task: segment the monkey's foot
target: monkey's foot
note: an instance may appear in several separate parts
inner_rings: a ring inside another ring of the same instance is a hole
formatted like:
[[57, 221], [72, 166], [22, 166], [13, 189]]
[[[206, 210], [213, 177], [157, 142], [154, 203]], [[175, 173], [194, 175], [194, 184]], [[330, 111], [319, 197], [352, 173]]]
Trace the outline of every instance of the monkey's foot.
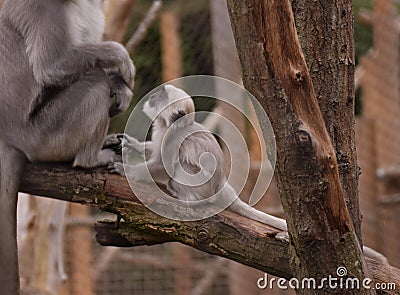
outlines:
[[122, 162], [112, 162], [114, 163], [110, 163], [107, 167], [107, 169], [110, 173], [114, 174], [118, 174], [124, 176], [125, 176], [125, 174], [124, 167]]

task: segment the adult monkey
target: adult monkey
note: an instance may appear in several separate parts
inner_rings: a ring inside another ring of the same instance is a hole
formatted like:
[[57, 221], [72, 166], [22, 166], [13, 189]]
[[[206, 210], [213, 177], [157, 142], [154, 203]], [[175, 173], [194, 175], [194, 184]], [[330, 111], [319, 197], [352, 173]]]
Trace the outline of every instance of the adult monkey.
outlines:
[[[101, 42], [104, 25], [104, 19], [100, 0], [6, 0], [0, 12], [0, 206], [0, 295], [11, 295], [19, 293], [18, 263], [16, 237], [16, 205], [20, 178], [26, 161], [73, 161], [73, 165], [88, 168], [108, 164], [114, 160], [114, 151], [101, 149], [109, 124], [109, 114], [114, 115], [126, 110], [129, 104], [130, 96], [134, 81], [135, 70], [128, 53], [123, 46], [115, 42]], [[111, 107], [110, 91], [116, 93], [116, 103]], [[104, 69], [114, 69], [119, 74], [108, 76]]]

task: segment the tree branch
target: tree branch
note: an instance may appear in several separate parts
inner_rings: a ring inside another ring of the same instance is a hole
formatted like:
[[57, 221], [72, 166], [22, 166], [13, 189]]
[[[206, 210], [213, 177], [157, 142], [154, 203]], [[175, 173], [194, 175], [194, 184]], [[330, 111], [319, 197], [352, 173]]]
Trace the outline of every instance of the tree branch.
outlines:
[[[271, 274], [287, 278], [292, 277], [294, 273], [290, 267], [289, 258], [289, 245], [285, 233], [279, 233], [274, 229], [231, 212], [226, 211], [208, 219], [191, 222], [174, 221], [162, 217], [145, 208], [132, 192], [125, 178], [115, 175], [110, 175], [103, 169], [86, 170], [78, 169], [71, 169], [68, 164], [30, 164], [26, 167], [21, 184], [21, 192], [72, 202], [90, 205], [109, 212], [117, 214], [125, 220], [117, 228], [114, 222], [100, 222], [96, 224], [97, 240], [104, 245], [127, 247], [142, 245], [151, 245], [169, 242], [180, 242], [205, 252], [227, 258]], [[371, 267], [374, 279], [378, 282], [391, 282], [400, 283], [400, 270], [383, 263], [369, 259], [368, 263]], [[138, 183], [134, 188], [146, 195], [152, 194], [152, 187]], [[381, 294], [393, 294], [389, 292]]]
[[[86, 170], [69, 168], [66, 164], [45, 164], [27, 165], [21, 184], [21, 192], [72, 202], [95, 206], [102, 210], [117, 214], [124, 219], [117, 231], [115, 224], [99, 223], [96, 227], [98, 231], [98, 239], [103, 245], [126, 246], [149, 245], [175, 241], [186, 244], [206, 252], [228, 258], [258, 269], [280, 276], [286, 276], [290, 273], [287, 267], [287, 254], [284, 249], [287, 248], [287, 240], [275, 238], [277, 230], [230, 212], [224, 212], [214, 217], [203, 220], [188, 222], [177, 221], [164, 218], [145, 208], [135, 196], [124, 177], [109, 174], [103, 169]], [[137, 183], [134, 190], [144, 196], [154, 194], [155, 189], [145, 184]], [[118, 233], [127, 240], [121, 239]], [[264, 255], [264, 250], [270, 255]]]
[[[361, 280], [367, 276], [368, 272], [346, 203], [340, 180], [338, 163], [333, 145], [325, 124], [307, 65], [299, 42], [290, 0], [271, 1], [227, 0], [242, 69], [244, 85], [259, 101], [268, 115], [275, 133], [277, 150], [277, 174], [279, 190], [291, 237], [291, 263], [296, 272], [296, 278], [319, 278], [326, 277], [339, 266], [345, 266], [350, 273]], [[321, 289], [312, 294], [341, 294], [341, 290]], [[375, 294], [373, 290], [363, 289], [353, 294]], [[297, 290], [298, 294], [310, 294], [310, 290]], [[337, 88], [343, 85], [335, 84]]]
[[298, 34], [309, 70], [320, 109], [328, 132], [335, 150], [338, 163], [339, 172], [343, 193], [358, 237], [361, 243], [361, 215], [359, 207], [358, 190], [358, 169], [356, 153], [354, 127], [354, 72], [355, 68], [354, 53], [354, 40], [352, 2], [347, 0], [323, 0], [310, 4], [303, 1], [295, 0], [292, 3]]
[[161, 0], [155, 0], [149, 10], [146, 14], [144, 18], [139, 25], [139, 26], [132, 36], [130, 38], [126, 44], [126, 47], [129, 52], [133, 52], [134, 50], [137, 46], [144, 38], [146, 33], [157, 17], [159, 12], [161, 9], [162, 4]]

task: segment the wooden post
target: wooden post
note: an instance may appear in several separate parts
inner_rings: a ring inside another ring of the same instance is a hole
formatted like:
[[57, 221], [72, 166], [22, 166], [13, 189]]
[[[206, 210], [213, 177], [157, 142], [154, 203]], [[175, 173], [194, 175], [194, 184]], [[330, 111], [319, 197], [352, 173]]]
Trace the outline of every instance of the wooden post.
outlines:
[[[398, 31], [398, 18], [396, 3], [392, 0], [374, 0], [373, 5], [373, 12], [372, 23], [373, 27], [374, 49], [372, 53], [362, 58], [361, 62], [364, 72], [361, 82], [363, 90], [363, 115], [366, 119], [371, 120], [374, 132], [375, 148], [375, 158], [376, 168], [388, 169], [393, 165], [400, 165], [400, 135], [399, 131], [400, 123], [400, 84], [399, 80], [400, 72], [400, 56], [399, 52], [400, 44], [400, 37]], [[398, 227], [395, 218], [390, 218], [390, 214], [399, 215], [399, 208], [395, 206], [389, 206], [379, 213], [381, 218], [377, 218], [379, 226], [376, 237], [378, 249], [382, 251], [393, 265], [400, 265], [400, 256], [397, 250], [400, 245], [398, 239], [392, 238]], [[380, 200], [389, 192], [383, 181], [378, 181], [376, 203], [377, 208]]]
[[381, 242], [379, 239], [379, 213], [377, 199], [378, 192], [377, 189], [378, 182], [376, 176], [376, 172], [377, 168], [375, 158], [376, 160], [375, 145], [375, 131], [373, 119], [359, 118], [356, 121], [356, 133], [357, 155], [359, 164], [361, 171], [359, 188], [360, 200], [360, 208], [363, 213], [362, 233], [364, 245], [365, 244], [374, 249], [381, 249]]
[[104, 33], [104, 38], [107, 40], [112, 40], [122, 42], [124, 35], [129, 24], [129, 16], [133, 6], [135, 0], [111, 0], [108, 4], [106, 11], [106, 23], [107, 21], [106, 29]]
[[[233, 34], [227, 8], [226, 1], [210, 1], [212, 34], [213, 54], [214, 75], [225, 78], [235, 82], [241, 85], [241, 72], [240, 63], [236, 48]], [[234, 295], [246, 293], [249, 294], [261, 294], [257, 286], [254, 282], [261, 276], [261, 272], [244, 266], [234, 262], [228, 262], [229, 268], [229, 280], [230, 294]], [[218, 105], [222, 110], [223, 117], [233, 123], [240, 131], [246, 139], [246, 134], [245, 121], [243, 115], [234, 107], [224, 102], [218, 101]], [[237, 159], [243, 158], [242, 152], [234, 147], [229, 147], [231, 154], [226, 155]], [[260, 150], [256, 151], [258, 147], [256, 143], [251, 151], [251, 160], [259, 160], [261, 157]], [[243, 179], [250, 177], [244, 173], [237, 173], [233, 175], [240, 179], [236, 181], [234, 177], [231, 185], [235, 187], [235, 183], [241, 183]], [[246, 185], [243, 190], [242, 198], [247, 199], [252, 189], [251, 185]], [[219, 126], [221, 130], [221, 136], [224, 138], [231, 136], [223, 126]], [[229, 99], [228, 93], [219, 93], [217, 88], [217, 96]], [[235, 105], [243, 105], [248, 102], [239, 101], [234, 101]], [[230, 165], [230, 159], [227, 159], [227, 164]]]
[[[182, 76], [182, 57], [179, 33], [179, 20], [173, 11], [168, 11], [161, 14], [161, 38], [162, 58], [161, 56], [162, 64], [162, 78], [164, 83]], [[189, 247], [176, 243], [170, 245], [173, 259], [179, 267], [176, 268], [174, 273], [175, 291], [175, 295], [185, 295], [190, 294], [192, 284], [192, 280], [190, 268], [191, 263], [191, 251]]]
[[165, 82], [175, 79], [182, 76], [182, 58], [181, 45], [179, 35], [179, 21], [177, 17], [174, 12], [168, 11], [162, 13], [161, 18], [161, 30], [162, 66], [162, 80]]
[[[71, 294], [82, 294], [89, 295], [94, 294], [93, 269], [92, 239], [90, 238], [93, 236], [90, 228], [83, 226], [75, 226], [68, 229], [67, 236], [70, 239], [67, 241], [68, 247], [70, 269], [69, 267], [69, 275]], [[89, 214], [89, 207], [76, 204], [70, 204], [69, 213], [69, 218], [88, 218]]]

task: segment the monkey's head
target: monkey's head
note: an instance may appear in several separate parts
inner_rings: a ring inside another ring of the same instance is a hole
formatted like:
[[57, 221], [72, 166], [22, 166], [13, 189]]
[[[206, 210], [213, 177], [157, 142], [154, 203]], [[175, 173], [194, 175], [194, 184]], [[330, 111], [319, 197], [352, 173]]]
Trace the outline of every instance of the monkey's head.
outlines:
[[194, 117], [195, 107], [192, 98], [184, 91], [171, 85], [164, 85], [161, 90], [151, 95], [149, 99], [145, 103], [143, 107], [143, 111], [150, 119], [160, 121], [167, 126], [169, 126], [179, 119], [185, 117], [181, 122], [186, 126], [194, 123]]

